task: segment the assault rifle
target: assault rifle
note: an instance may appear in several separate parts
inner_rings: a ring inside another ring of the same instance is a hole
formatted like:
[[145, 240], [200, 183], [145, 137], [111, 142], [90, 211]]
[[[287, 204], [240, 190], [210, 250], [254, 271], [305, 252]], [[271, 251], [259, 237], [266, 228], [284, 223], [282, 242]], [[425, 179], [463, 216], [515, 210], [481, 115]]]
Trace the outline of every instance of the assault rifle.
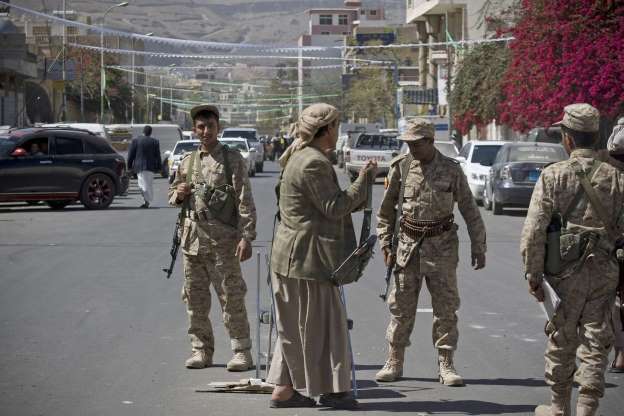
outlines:
[[169, 279], [173, 271], [179, 249], [181, 243], [181, 239], [182, 231], [184, 226], [184, 222], [186, 215], [186, 202], [185, 200], [184, 205], [179, 214], [175, 225], [172, 242], [172, 246], [170, 250], [171, 261], [169, 267], [161, 269], [166, 273], [166, 278]]
[[620, 300], [619, 313], [622, 331], [624, 331], [624, 243], [622, 247], [617, 249], [616, 252], [619, 268], [619, 282], [617, 290], [617, 294]]

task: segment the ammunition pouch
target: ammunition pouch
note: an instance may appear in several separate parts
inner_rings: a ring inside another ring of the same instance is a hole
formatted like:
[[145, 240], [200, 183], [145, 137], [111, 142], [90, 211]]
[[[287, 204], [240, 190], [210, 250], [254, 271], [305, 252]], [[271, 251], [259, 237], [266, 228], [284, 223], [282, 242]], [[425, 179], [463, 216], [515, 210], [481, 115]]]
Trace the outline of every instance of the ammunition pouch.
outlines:
[[568, 227], [564, 228], [557, 232], [547, 233], [547, 244], [545, 264], [545, 271], [547, 275], [556, 276], [579, 270], [584, 264], [587, 258], [591, 255], [600, 253], [607, 257], [614, 253], [614, 247], [609, 241], [607, 233], [604, 228], [598, 228], [582, 226], [569, 223]]

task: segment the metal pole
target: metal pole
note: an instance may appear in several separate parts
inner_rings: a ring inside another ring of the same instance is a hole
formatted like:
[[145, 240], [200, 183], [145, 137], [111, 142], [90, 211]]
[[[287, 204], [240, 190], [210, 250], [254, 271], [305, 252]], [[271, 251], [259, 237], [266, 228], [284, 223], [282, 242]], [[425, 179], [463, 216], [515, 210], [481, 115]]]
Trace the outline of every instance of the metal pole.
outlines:
[[[106, 80], [105, 82], [104, 58], [104, 35], [102, 30], [100, 33], [100, 76], [101, 80], [100, 89], [100, 118], [99, 122], [103, 124], [104, 112], [104, 93]], [[100, 24], [100, 28], [103, 29], [103, 26], [106, 13], [105, 13]]]
[[131, 41], [132, 43], [131, 68], [132, 66], [131, 79], [131, 125], [135, 124], [135, 116], [134, 118], [135, 110], [135, 103], [134, 105], [135, 97], [135, 49], [134, 36]]
[[398, 65], [397, 61], [394, 61], [393, 66], [393, 85], [396, 90], [395, 93], [396, 97], [395, 98], [394, 116], [395, 120], [394, 121], [398, 129], [398, 121], [400, 117], [399, 86], [399, 82]]
[[80, 106], [81, 122], [84, 122], [84, 70], [83, 53], [81, 50], [80, 59], [81, 76], [80, 83]]
[[298, 55], [299, 59], [298, 60], [298, 86], [297, 90], [298, 96], [298, 108], [299, 112], [298, 116], [300, 116], [303, 110], [303, 97], [302, 99], [303, 93], [303, 51], [301, 45], [299, 46]]
[[173, 88], [170, 88], [170, 101], [169, 105], [170, 109], [170, 121], [172, 121], [172, 123], [174, 118], [173, 115]]
[[[65, 24], [64, 26], [63, 24], [62, 49], [63, 53], [62, 66], [63, 93], [62, 96], [62, 110], [61, 115], [62, 121], [66, 121], [66, 106], [67, 102], [66, 91], [66, 42], [67, 44], [66, 33], [67, 33]], [[66, 0], [63, 0], [62, 5], [63, 15], [63, 19], [66, 19]]]
[[262, 314], [260, 302], [261, 280], [261, 270], [260, 260], [261, 256], [259, 250], [257, 253], [257, 275], [256, 306], [257, 317], [256, 328], [256, 359], [255, 378], [259, 379], [260, 377], [260, 327], [262, 319]]
[[163, 118], [163, 77], [164, 76], [160, 75], [160, 105], [159, 118], [162, 122]]

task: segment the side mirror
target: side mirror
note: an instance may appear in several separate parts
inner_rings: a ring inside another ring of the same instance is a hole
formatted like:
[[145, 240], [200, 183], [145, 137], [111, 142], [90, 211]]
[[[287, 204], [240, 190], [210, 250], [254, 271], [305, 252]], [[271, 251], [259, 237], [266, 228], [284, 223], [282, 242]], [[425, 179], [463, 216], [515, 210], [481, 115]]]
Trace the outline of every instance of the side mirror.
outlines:
[[172, 154], [172, 152], [168, 150], [164, 152], [164, 157], [167, 158]]
[[18, 147], [14, 149], [11, 154], [12, 157], [24, 157], [28, 155], [28, 154], [24, 148]]
[[249, 152], [250, 151], [252, 153], [254, 153], [258, 151], [254, 148], [250, 148]]

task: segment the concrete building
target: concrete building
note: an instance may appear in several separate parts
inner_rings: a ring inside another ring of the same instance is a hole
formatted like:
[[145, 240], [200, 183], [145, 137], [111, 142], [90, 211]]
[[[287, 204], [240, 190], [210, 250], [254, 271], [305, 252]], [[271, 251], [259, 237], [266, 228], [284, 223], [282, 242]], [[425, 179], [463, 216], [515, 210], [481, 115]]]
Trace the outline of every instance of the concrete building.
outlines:
[[28, 51], [26, 44], [26, 37], [9, 19], [0, 19], [0, 42], [2, 49], [0, 56], [0, 125], [5, 125], [22, 127], [28, 124], [27, 113], [27, 96], [26, 92], [28, 80], [35, 80], [37, 76], [37, 57]]

